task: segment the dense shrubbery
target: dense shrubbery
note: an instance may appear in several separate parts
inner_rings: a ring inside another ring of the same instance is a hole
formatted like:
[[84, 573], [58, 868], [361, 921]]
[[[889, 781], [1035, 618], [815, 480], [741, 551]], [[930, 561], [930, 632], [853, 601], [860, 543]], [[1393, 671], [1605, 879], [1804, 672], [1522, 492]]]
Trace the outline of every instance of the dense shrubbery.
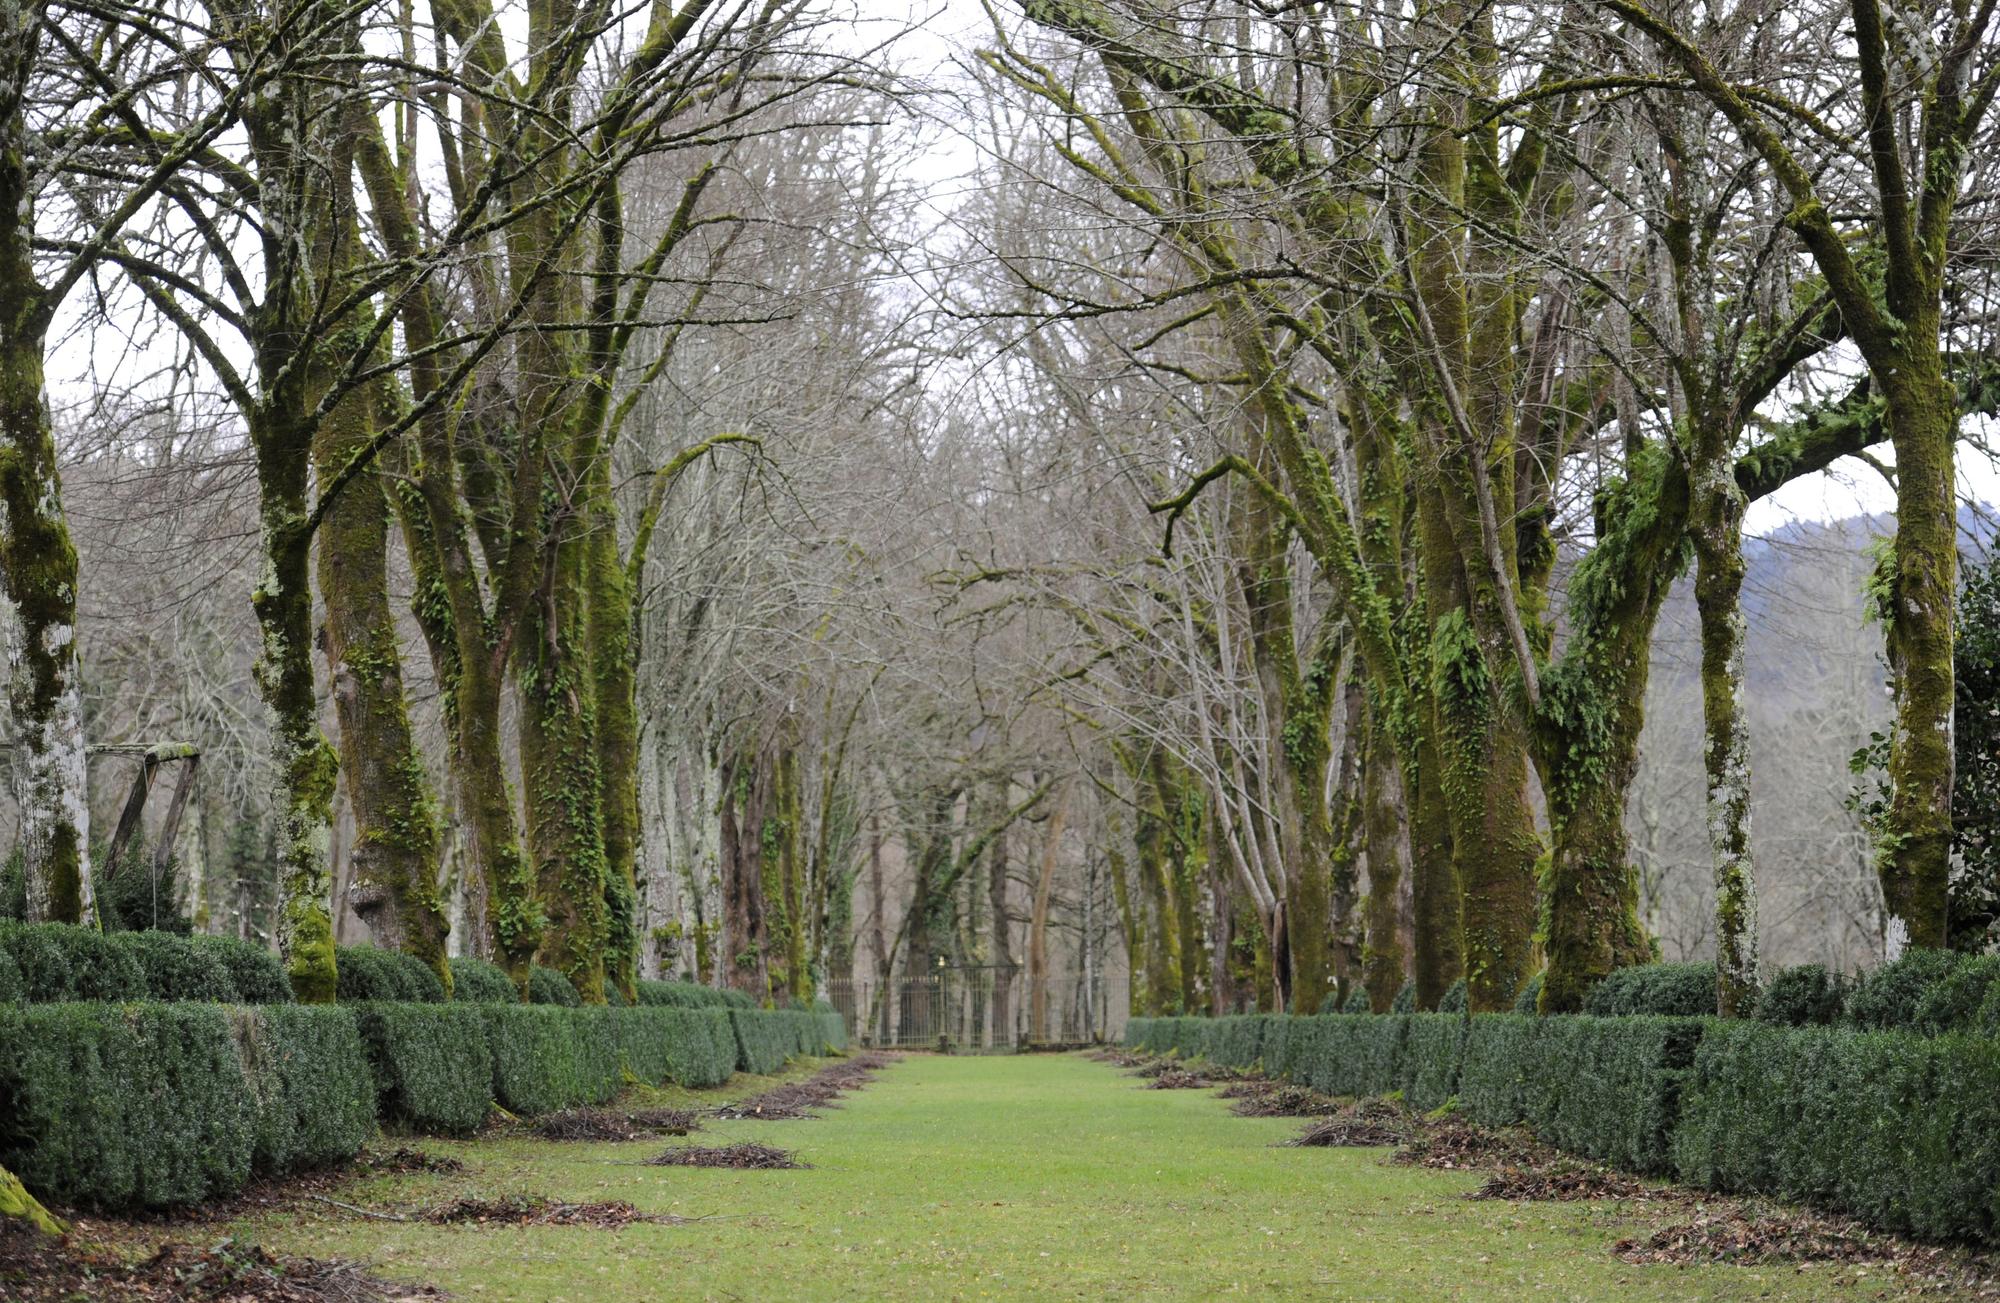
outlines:
[[1350, 1014], [1367, 1014], [1372, 1012], [1372, 1005], [1366, 988], [1357, 983], [1341, 1007], [1340, 1012]]
[[1711, 1023], [1697, 1053], [1673, 1142], [1675, 1163], [1684, 1180], [1719, 1190], [1765, 1192], [1848, 1211], [1878, 1226], [1933, 1237], [2000, 1241], [1995, 1195], [2000, 1183], [2000, 1044], [1986, 1038], [1858, 1031], [1847, 1027], [1786, 1028], [1739, 1022]]
[[77, 1000], [126, 1001], [208, 1001], [257, 1004], [290, 1002], [291, 990], [277, 958], [258, 946], [231, 938], [181, 935], [152, 931], [104, 933], [74, 925], [0, 923], [0, 1004], [14, 999], [36, 1004]]
[[[1632, 1170], [1675, 1174], [1689, 1183], [1727, 1191], [1771, 1193], [1853, 1212], [1875, 1225], [1936, 1238], [2000, 1239], [2000, 1042], [1981, 1036], [1863, 1031], [1850, 1026], [1783, 1027], [1757, 1021], [1644, 1015], [1561, 1017], [1432, 1015], [1133, 1019], [1126, 1035], [1130, 1045], [1242, 1066], [1261, 1060], [1265, 1070], [1337, 1096], [1400, 1093], [1413, 1108], [1430, 1109], [1453, 1097], [1472, 1120], [1496, 1126], [1524, 1123], [1550, 1144]], [[1896, 978], [1897, 1007], [1930, 1009], [1942, 1026], [1961, 1025], [1977, 991], [1982, 1012], [2000, 1005], [2000, 983], [1990, 980], [1992, 966], [1969, 961], [1917, 982]], [[1811, 978], [1787, 980], [1786, 1006], [1824, 1016]]]
[[1752, 1015], [1761, 1022], [1792, 1026], [1827, 1024], [1837, 1021], [1842, 1013], [1848, 988], [1842, 978], [1819, 964], [1804, 964], [1780, 970], [1770, 978], [1760, 993]]
[[614, 1019], [620, 1012], [605, 1008], [570, 1008], [545, 1005], [490, 1005], [483, 1010], [493, 1055], [492, 1095], [502, 1106], [515, 1113], [536, 1114], [578, 1105], [601, 1103], [615, 1093], [621, 1082], [620, 1046]]
[[1514, 1012], [1522, 1014], [1532, 1014], [1537, 1012], [1545, 974], [1539, 971], [1525, 979], [1517, 993], [1513, 1006]]
[[1595, 1016], [1621, 1016], [1644, 1015], [1698, 1017], [1715, 1014], [1717, 1005], [1717, 975], [1713, 962], [1645, 964], [1616, 969], [1592, 988], [1584, 1004], [1584, 1013]]
[[507, 972], [496, 964], [476, 958], [454, 958], [447, 962], [453, 976], [452, 998], [455, 1002], [519, 1004], [519, 994]]
[[162, 1207], [195, 1202], [241, 1189], [252, 1170], [284, 1171], [352, 1156], [373, 1126], [373, 1099], [351, 1016], [344, 1009], [233, 1009], [211, 1004], [114, 1004], [77, 1002], [0, 1012], [0, 1162], [46, 1199], [89, 1207]]
[[533, 1004], [566, 1007], [581, 1007], [581, 999], [571, 982], [561, 972], [539, 965], [533, 965], [530, 970], [528, 993], [529, 1002]]
[[755, 1008], [755, 1003], [746, 993], [731, 989], [720, 989], [684, 982], [642, 980], [636, 984], [640, 1005], [692, 1008]]
[[1845, 1015], [1848, 1021], [1867, 1029], [1893, 1029], [1914, 1026], [1918, 1009], [1932, 986], [1948, 978], [1965, 957], [1949, 951], [1913, 948], [1894, 961], [1863, 975], [1854, 985], [1845, 1002]]
[[195, 934], [187, 940], [189, 945], [214, 957], [228, 973], [238, 1001], [249, 1004], [291, 1003], [293, 994], [282, 964], [276, 955], [262, 946], [236, 938]]
[[[150, 998], [166, 1002], [183, 1001], [237, 1003], [239, 995], [228, 965], [215, 950], [194, 946], [190, 939], [161, 932], [143, 931], [117, 933], [104, 938], [106, 944], [125, 954], [140, 977], [140, 992], [124, 996], [84, 995], [79, 991], [79, 998]], [[79, 935], [89, 935], [88, 931], [78, 930]]]
[[484, 1120], [493, 1094], [495, 1073], [483, 1007], [440, 1004], [367, 1002], [352, 1006], [368, 1056], [377, 1095], [377, 1116], [418, 1130], [455, 1134], [470, 1132]]
[[343, 1002], [388, 1002], [443, 1003], [446, 992], [436, 973], [416, 957], [401, 951], [379, 949], [371, 946], [344, 946], [336, 948], [335, 958], [338, 974], [337, 998]]
[[1465, 979], [1460, 978], [1451, 985], [1440, 999], [1436, 1011], [1442, 1013], [1461, 1013], [1466, 1010], [1468, 999], [1468, 987]]

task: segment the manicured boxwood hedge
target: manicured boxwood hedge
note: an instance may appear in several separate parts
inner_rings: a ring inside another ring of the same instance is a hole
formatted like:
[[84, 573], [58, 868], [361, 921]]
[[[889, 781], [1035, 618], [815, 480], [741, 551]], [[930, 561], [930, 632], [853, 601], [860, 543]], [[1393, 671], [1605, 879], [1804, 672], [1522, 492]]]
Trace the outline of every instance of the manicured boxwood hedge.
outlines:
[[367, 1052], [377, 1094], [376, 1113], [382, 1120], [419, 1131], [461, 1135], [475, 1129], [486, 1117], [494, 1086], [493, 1052], [488, 1041], [483, 1005], [365, 1002], [351, 1005]]
[[235, 1008], [224, 1005], [74, 1002], [0, 1011], [0, 1161], [41, 1197], [58, 1203], [93, 1208], [162, 1207], [192, 1203], [240, 1190], [254, 1169], [275, 1172], [342, 1159], [357, 1152], [373, 1124], [373, 1099], [351, 1014], [341, 1009]]
[[1682, 1179], [1708, 1188], [1769, 1193], [1851, 1212], [1874, 1225], [1931, 1238], [2000, 1242], [2000, 1045], [1985, 1037], [1951, 1035], [1936, 1038], [1822, 1026], [1794, 1028], [1732, 1022], [1711, 1024], [1696, 1053], [1674, 1137], [1673, 1158]]
[[337, 997], [340, 1002], [383, 1002], [443, 1003], [446, 997], [444, 988], [436, 973], [420, 960], [405, 952], [360, 945], [336, 947], [335, 958], [338, 978]]
[[[1240, 1066], [1261, 1062], [1266, 1071], [1338, 1096], [1401, 1093], [1414, 1108], [1429, 1109], [1453, 1097], [1471, 1119], [1492, 1126], [1524, 1124], [1552, 1145], [1624, 1168], [1724, 1191], [1767, 1193], [1851, 1212], [1876, 1226], [1932, 1238], [2000, 1242], [2000, 1041], [1978, 1035], [1863, 1030], [1852, 1025], [1783, 1026], [1759, 1021], [1643, 1015], [1551, 1017], [1499, 1014], [1133, 1019], [1126, 1028], [1128, 1045]], [[1944, 991], [1933, 974], [1923, 983], [1906, 976], [1875, 1007], [1922, 1005], [1908, 990]], [[1993, 985], [1975, 968], [1963, 982], [1974, 987], [1982, 1006], [1993, 1002]], [[1973, 999], [1961, 991], [1949, 1001], [1959, 1018]], [[1808, 990], [1795, 1007], [1816, 1008]]]
[[276, 957], [261, 947], [232, 938], [179, 935], [155, 930], [105, 933], [75, 925], [0, 923], [0, 1004], [78, 1001], [198, 1000], [255, 1004], [291, 1002], [290, 986]]
[[519, 994], [506, 971], [497, 965], [477, 958], [462, 957], [450, 959], [448, 964], [453, 976], [452, 1001], [464, 1003], [519, 1003]]

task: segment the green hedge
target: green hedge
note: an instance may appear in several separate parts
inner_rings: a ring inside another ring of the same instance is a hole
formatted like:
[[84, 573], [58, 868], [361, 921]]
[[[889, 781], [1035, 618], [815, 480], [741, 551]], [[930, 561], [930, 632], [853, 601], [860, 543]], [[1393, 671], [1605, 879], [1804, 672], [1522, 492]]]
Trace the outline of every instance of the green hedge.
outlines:
[[[1402, 1094], [1413, 1107], [1427, 1110], [1453, 1097], [1471, 1119], [1489, 1126], [1524, 1124], [1551, 1145], [1630, 1170], [1677, 1176], [1686, 1183], [1729, 1192], [1759, 1192], [1837, 1208], [1880, 1227], [1932, 1238], [2000, 1242], [2000, 1041], [1980, 1035], [1866, 1031], [1850, 1026], [1789, 1027], [1757, 1021], [1644, 1015], [1549, 1017], [1499, 1014], [1133, 1019], [1126, 1028], [1128, 1045], [1240, 1066], [1261, 1061], [1266, 1071], [1335, 1095]], [[1983, 966], [1957, 965], [1959, 991], [1934, 972], [1922, 983], [1904, 973], [1876, 1004], [1917, 1010], [1925, 996], [1962, 1018], [1975, 997], [1989, 1005], [1997, 998]]]
[[377, 1094], [376, 1112], [381, 1119], [421, 1131], [460, 1135], [474, 1130], [484, 1119], [494, 1095], [495, 1072], [485, 1019], [486, 1006], [379, 1002], [351, 1005], [366, 1047]]
[[746, 993], [731, 989], [720, 989], [686, 982], [642, 980], [637, 983], [638, 1002], [643, 1006], [657, 1006], [691, 1008], [756, 1008], [756, 1003]]
[[1596, 1016], [1623, 1016], [1646, 1015], [1695, 1017], [1713, 1015], [1717, 1008], [1717, 972], [1712, 962], [1642, 964], [1615, 969], [1592, 987], [1585, 1001], [1583, 1013]]
[[568, 978], [556, 970], [539, 965], [532, 965], [530, 971], [528, 997], [530, 1003], [563, 1007], [580, 1007], [582, 1002], [580, 996]]
[[156, 931], [114, 933], [103, 938], [105, 944], [129, 957], [134, 970], [140, 975], [140, 992], [129, 995], [84, 995], [81, 991], [78, 998], [101, 999], [149, 998], [164, 1002], [201, 1001], [220, 1003], [238, 1003], [238, 992], [228, 964], [216, 951], [194, 946], [190, 938]]
[[414, 956], [404, 952], [362, 945], [337, 947], [335, 953], [337, 972], [337, 998], [344, 1003], [378, 1002], [443, 1003], [447, 995], [436, 973]]
[[185, 939], [193, 949], [212, 955], [227, 971], [239, 1001], [246, 1004], [280, 1004], [293, 1002], [293, 993], [282, 963], [274, 953], [260, 945], [232, 937], [193, 934]]
[[1931, 1238], [2000, 1241], [2000, 1042], [1959, 1034], [1935, 1038], [1839, 1027], [1792, 1028], [1733, 1022], [1712, 1024], [1695, 1057], [1673, 1146], [1674, 1163], [1684, 1181], [1720, 1190], [1763, 1192], [1840, 1209], [1886, 1228]]
[[256, 945], [233, 938], [183, 935], [153, 930], [106, 933], [77, 925], [0, 923], [0, 1003], [56, 1003], [68, 1001], [207, 1001], [254, 1004], [287, 1003], [292, 999], [289, 983], [276, 956]]
[[652, 1006], [575, 1008], [494, 1003], [363, 1002], [328, 1006], [72, 1001], [0, 1008], [0, 1162], [37, 1194], [59, 1204], [108, 1209], [186, 1205], [238, 1191], [253, 1172], [274, 1174], [342, 1161], [358, 1151], [378, 1120], [415, 1131], [462, 1135], [480, 1125], [494, 1100], [515, 1113], [530, 1114], [607, 1100], [629, 1081], [708, 1087], [727, 1081], [747, 1053], [767, 1072], [794, 1055], [823, 1053], [845, 1041], [837, 1012]]
[[512, 1113], [533, 1115], [578, 1105], [601, 1103], [615, 1094], [622, 1081], [619, 1033], [613, 1019], [620, 1011], [603, 1008], [572, 1008], [544, 1005], [484, 1005], [488, 1041], [492, 1048], [492, 1096]]
[[505, 970], [489, 961], [461, 956], [447, 961], [453, 977], [452, 1000], [463, 1003], [519, 1003], [519, 993]]
[[213, 1004], [77, 1003], [0, 1011], [0, 1161], [41, 1197], [63, 1204], [97, 1208], [164, 1207], [197, 1202], [240, 1190], [253, 1170], [276, 1172], [338, 1160], [356, 1153], [372, 1125], [373, 1101], [351, 1014], [339, 1009], [235, 1008]]

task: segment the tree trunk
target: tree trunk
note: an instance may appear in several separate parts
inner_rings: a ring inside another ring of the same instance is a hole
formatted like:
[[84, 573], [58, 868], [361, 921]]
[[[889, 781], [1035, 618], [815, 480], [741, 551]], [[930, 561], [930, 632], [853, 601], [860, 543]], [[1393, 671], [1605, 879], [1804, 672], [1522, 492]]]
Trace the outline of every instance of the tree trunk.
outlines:
[[[1399, 890], [1405, 870], [1405, 837], [1399, 775], [1383, 724], [1372, 709], [1366, 712], [1362, 781], [1363, 826], [1367, 857], [1368, 885], [1363, 980], [1373, 1011], [1387, 1013], [1408, 974], [1408, 957], [1404, 951], [1399, 926]], [[1455, 919], [1438, 921], [1446, 926], [1440, 937], [1455, 954]]]
[[[387, 562], [389, 506], [381, 481], [372, 470], [352, 480], [328, 513], [319, 532], [319, 571], [326, 616], [322, 641], [340, 733], [341, 770], [356, 829], [347, 902], [379, 948], [407, 950], [434, 970], [449, 995], [453, 984], [446, 960], [447, 915], [438, 891], [439, 825], [429, 783], [410, 730], [395, 619], [389, 602]], [[367, 394], [356, 394], [338, 406], [317, 432], [315, 454], [322, 482], [364, 448], [375, 433]]]
[[1048, 969], [1047, 927], [1055, 874], [1068, 815], [1070, 789], [1067, 780], [1062, 786], [1046, 825], [1036, 890], [1032, 910], [1028, 967], [1031, 1002], [1031, 1042], [1047, 1043]]
[[[1415, 791], [1400, 802], [1391, 797], [1390, 818], [1401, 817], [1406, 810], [1410, 870], [1411, 972], [1420, 1006], [1433, 1008], [1462, 974], [1459, 916], [1461, 901], [1450, 814], [1441, 781], [1441, 766], [1436, 727], [1426, 697], [1418, 708]], [[1377, 767], [1393, 765], [1393, 752], [1378, 743]]]
[[87, 772], [76, 649], [77, 557], [66, 526], [52, 425], [44, 393], [44, 349], [53, 307], [33, 277], [34, 182], [28, 170], [24, 95], [40, 38], [41, 7], [20, 3], [0, 14], [0, 53], [4, 53], [6, 80], [0, 87], [0, 500], [6, 528], [0, 531], [0, 585], [16, 609], [19, 624], [7, 692], [15, 739], [14, 772], [29, 921], [95, 922], [89, 859]]
[[1894, 958], [1906, 946], [1945, 947], [1951, 835], [1950, 811], [1955, 762], [1953, 731], [1954, 679], [1953, 649], [1957, 560], [1954, 449], [1958, 418], [1955, 392], [1944, 374], [1935, 330], [1920, 336], [1914, 323], [1907, 332], [1905, 365], [1890, 376], [1875, 368], [1887, 402], [1886, 419], [1896, 456], [1897, 530], [1882, 605], [1888, 617], [1886, 643], [1897, 706], [1889, 756], [1890, 806], [1878, 839], [1878, 865], [1888, 923], [1887, 958]]
[[769, 996], [768, 946], [762, 884], [763, 830], [771, 795], [770, 769], [761, 753], [737, 753], [724, 763], [722, 774], [721, 861], [725, 951], [720, 958], [725, 986], [748, 993], [761, 1002]]
[[1693, 486], [1692, 533], [1697, 550], [1696, 596], [1701, 628], [1707, 823], [1714, 879], [1717, 950], [1717, 1013], [1723, 1017], [1747, 1016], [1757, 988], [1756, 892], [1751, 851], [1749, 742], [1744, 696], [1745, 623], [1739, 602], [1746, 569], [1741, 547], [1741, 520], [1746, 501], [1727, 461], [1709, 466]]
[[[1003, 829], [996, 837], [988, 853], [987, 895], [994, 973], [989, 1022], [1011, 1045], [1013, 1017], [1011, 1000], [1014, 971], [1011, 930], [1013, 921], [1008, 904], [1009, 845], [1007, 832]], [[1007, 784], [1003, 781], [1001, 787], [1001, 807], [1007, 806]], [[1121, 889], [1121, 912], [1126, 910]]]
[[635, 682], [639, 649], [629, 577], [620, 556], [608, 456], [594, 459], [585, 557], [588, 591], [588, 639], [591, 652], [597, 725], [597, 752], [601, 782], [601, 838], [604, 864], [605, 958], [607, 978], [629, 1003], [636, 1003], [641, 929], [638, 913], [639, 773], [640, 754]]

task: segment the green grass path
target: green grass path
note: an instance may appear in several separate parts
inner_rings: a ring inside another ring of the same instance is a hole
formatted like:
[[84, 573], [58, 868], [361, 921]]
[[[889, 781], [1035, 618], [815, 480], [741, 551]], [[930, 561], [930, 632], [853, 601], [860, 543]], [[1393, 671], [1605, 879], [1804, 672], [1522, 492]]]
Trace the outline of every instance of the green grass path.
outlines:
[[1686, 1214], [1604, 1204], [1510, 1204], [1463, 1199], [1478, 1177], [1387, 1165], [1383, 1151], [1273, 1148], [1298, 1122], [1236, 1118], [1208, 1091], [1157, 1091], [1082, 1056], [973, 1058], [911, 1057], [819, 1121], [709, 1123], [697, 1143], [757, 1140], [795, 1150], [813, 1171], [729, 1171], [638, 1166], [658, 1144], [564, 1145], [516, 1139], [427, 1146], [466, 1159], [463, 1177], [382, 1178], [354, 1190], [369, 1201], [426, 1200], [461, 1194], [537, 1193], [570, 1200], [615, 1199], [704, 1221], [609, 1231], [581, 1228], [441, 1228], [338, 1217], [270, 1219], [241, 1227], [276, 1249], [362, 1260], [386, 1276], [435, 1282], [462, 1299], [585, 1300], [664, 1299], [1205, 1299], [1227, 1296], [1326, 1299], [1821, 1299], [1877, 1296], [1845, 1285], [1825, 1267], [1630, 1267], [1609, 1250], [1652, 1218]]

